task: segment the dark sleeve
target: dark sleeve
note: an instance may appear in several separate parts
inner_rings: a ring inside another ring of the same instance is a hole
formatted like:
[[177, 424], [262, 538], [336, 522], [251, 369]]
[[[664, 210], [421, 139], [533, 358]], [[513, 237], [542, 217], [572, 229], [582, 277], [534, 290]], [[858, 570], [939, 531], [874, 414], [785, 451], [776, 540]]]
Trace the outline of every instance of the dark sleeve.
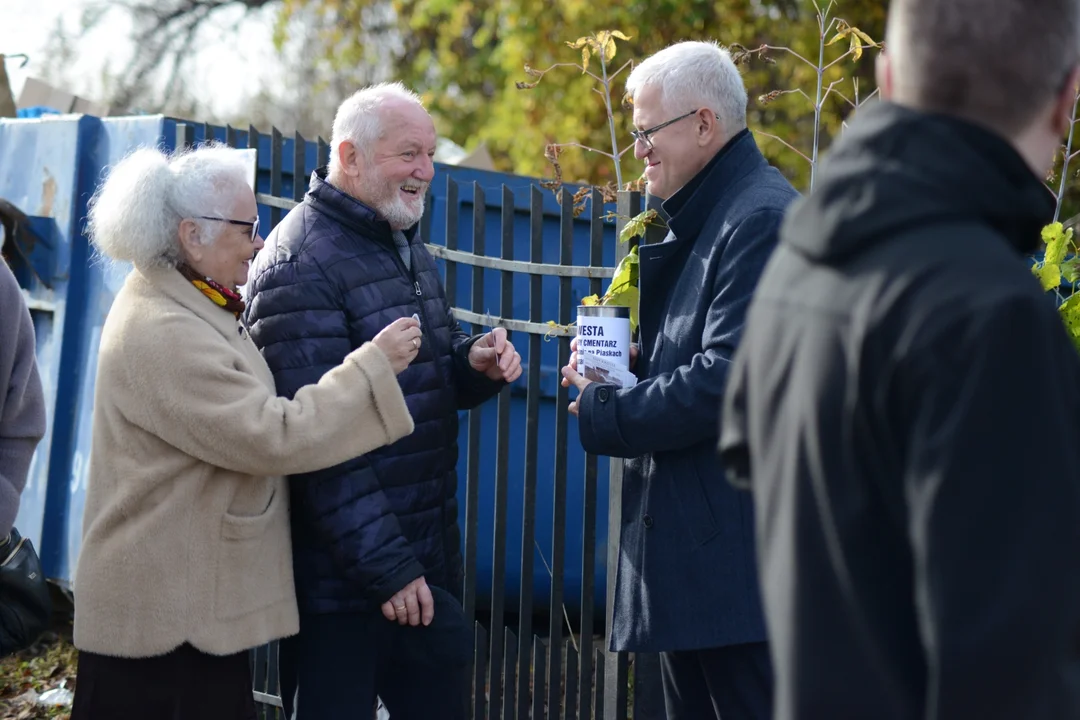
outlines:
[[[291, 476], [290, 483], [301, 484], [308, 520], [320, 543], [330, 549], [343, 577], [355, 583], [358, 590], [380, 604], [424, 572], [407, 541], [369, 462], [362, 456], [322, 471]], [[353, 349], [343, 300], [318, 267], [297, 261], [272, 266], [258, 277], [245, 318], [251, 334], [273, 373], [279, 395], [290, 398], [304, 385], [317, 382], [323, 374], [340, 364]]]
[[502, 381], [493, 381], [484, 374], [473, 369], [468, 360], [469, 352], [473, 345], [482, 335], [469, 336], [462, 329], [453, 314], [452, 309], [447, 301], [447, 317], [453, 353], [453, 369], [457, 392], [459, 410], [467, 410], [478, 406], [499, 393], [506, 383]]
[[937, 333], [935, 341], [911, 354], [911, 381], [904, 384], [907, 468], [904, 480], [919, 624], [929, 672], [926, 717], [996, 719], [1061, 717], [1065, 668], [1075, 665], [1077, 621], [1080, 596], [1080, 462], [1078, 451], [1080, 403], [1077, 388], [1080, 364], [1051, 305], [1039, 297], [1024, 297], [982, 309]]
[[46, 429], [46, 411], [44, 397], [36, 361], [35, 337], [31, 318], [16, 280], [4, 261], [0, 259], [0, 540], [8, 536], [18, 511], [20, 496], [25, 484], [35, 450]]
[[748, 305], [762, 271], [775, 245], [782, 211], [764, 210], [748, 216], [730, 235], [718, 267], [712, 289], [713, 298], [708, 308], [702, 338], [702, 351], [677, 370], [644, 379], [632, 388], [620, 389], [614, 386], [595, 383], [588, 385], [579, 398], [579, 426], [581, 442], [586, 452], [617, 457], [634, 457], [649, 453], [676, 450], [692, 446], [717, 435], [717, 413], [725, 389], [729, 367], [741, 335]]

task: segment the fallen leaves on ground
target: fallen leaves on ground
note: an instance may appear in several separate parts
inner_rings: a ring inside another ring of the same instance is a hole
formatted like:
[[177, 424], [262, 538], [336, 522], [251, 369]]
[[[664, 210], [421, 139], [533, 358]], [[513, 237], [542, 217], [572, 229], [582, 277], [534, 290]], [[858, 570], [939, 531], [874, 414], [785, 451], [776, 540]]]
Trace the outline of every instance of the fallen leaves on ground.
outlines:
[[37, 696], [62, 684], [70, 690], [74, 690], [77, 659], [77, 651], [68, 640], [54, 633], [49, 633], [28, 650], [0, 660], [0, 720], [24, 720], [57, 719], [67, 720], [70, 716], [70, 706], [44, 706], [36, 703]]

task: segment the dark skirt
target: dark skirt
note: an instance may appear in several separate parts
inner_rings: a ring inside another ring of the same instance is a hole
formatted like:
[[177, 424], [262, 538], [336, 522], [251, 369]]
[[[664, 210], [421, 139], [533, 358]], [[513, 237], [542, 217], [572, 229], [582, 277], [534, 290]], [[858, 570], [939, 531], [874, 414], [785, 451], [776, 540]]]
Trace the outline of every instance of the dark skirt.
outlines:
[[163, 656], [136, 659], [110, 657], [87, 652], [79, 652], [75, 694], [71, 720], [257, 720], [248, 652], [225, 656], [216, 656], [203, 653], [186, 644]]

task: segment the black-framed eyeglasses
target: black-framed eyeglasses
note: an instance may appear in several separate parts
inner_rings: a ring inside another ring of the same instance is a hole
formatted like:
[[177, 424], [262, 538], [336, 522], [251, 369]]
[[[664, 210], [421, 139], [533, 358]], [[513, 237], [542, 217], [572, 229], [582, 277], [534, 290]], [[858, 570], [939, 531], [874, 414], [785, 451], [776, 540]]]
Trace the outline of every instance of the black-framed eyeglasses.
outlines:
[[[701, 109], [699, 108], [644, 130], [635, 130], [631, 131], [631, 135], [635, 140], [640, 142], [650, 149], [654, 146], [649, 137], [660, 130], [681, 120], [697, 114]], [[718, 121], [720, 117], [714, 113]]]
[[202, 216], [196, 216], [197, 219], [209, 220], [214, 221], [223, 222], [235, 225], [250, 227], [251, 229], [250, 241], [254, 243], [258, 234], [259, 226], [259, 219], [257, 215], [254, 221], [244, 221], [218, 217]]

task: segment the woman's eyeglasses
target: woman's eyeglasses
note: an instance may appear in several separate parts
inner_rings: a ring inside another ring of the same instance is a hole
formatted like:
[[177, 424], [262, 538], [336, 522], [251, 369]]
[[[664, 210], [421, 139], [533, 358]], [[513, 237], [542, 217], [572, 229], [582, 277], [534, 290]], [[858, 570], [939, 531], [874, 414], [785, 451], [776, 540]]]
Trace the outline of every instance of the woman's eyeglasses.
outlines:
[[253, 244], [258, 235], [259, 225], [259, 219], [256, 215], [255, 221], [247, 221], [230, 219], [217, 217], [203, 216], [196, 216], [197, 219], [201, 219], [228, 223], [230, 224], [244, 226], [251, 228], [250, 240]]

